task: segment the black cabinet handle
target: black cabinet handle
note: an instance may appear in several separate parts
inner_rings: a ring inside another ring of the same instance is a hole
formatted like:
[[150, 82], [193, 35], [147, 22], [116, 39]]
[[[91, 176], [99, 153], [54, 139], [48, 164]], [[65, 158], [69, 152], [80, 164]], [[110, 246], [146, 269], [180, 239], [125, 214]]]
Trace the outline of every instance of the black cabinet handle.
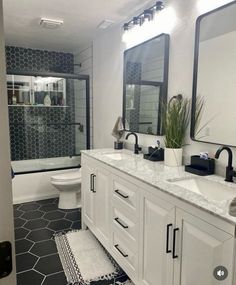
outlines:
[[172, 258], [174, 259], [178, 258], [178, 255], [176, 255], [176, 234], [179, 230], [179, 228], [175, 228], [173, 231], [173, 245]]
[[114, 191], [123, 198], [127, 199], [128, 198], [130, 197], [127, 195], [122, 194], [118, 189]]
[[90, 174], [90, 191], [94, 192], [92, 191], [94, 191], [93, 186], [93, 174]]
[[123, 257], [128, 257], [128, 254], [124, 254], [119, 248], [119, 245], [117, 244], [116, 243], [115, 247], [120, 253], [120, 255], [121, 253]]
[[169, 224], [167, 225], [166, 234], [166, 253], [171, 253], [171, 250], [169, 248], [169, 235], [170, 227], [174, 226], [172, 225], [174, 224]]
[[127, 229], [128, 227], [128, 226], [123, 224], [119, 219], [118, 217], [114, 219], [116, 222], [124, 228]]
[[91, 174], [90, 177], [90, 191], [93, 191], [91, 192], [96, 193], [95, 188], [95, 183], [94, 178], [97, 176], [93, 174]]
[[95, 181], [96, 175], [94, 173], [92, 177], [94, 178], [92, 178], [93, 184], [93, 193], [96, 193], [95, 188]]

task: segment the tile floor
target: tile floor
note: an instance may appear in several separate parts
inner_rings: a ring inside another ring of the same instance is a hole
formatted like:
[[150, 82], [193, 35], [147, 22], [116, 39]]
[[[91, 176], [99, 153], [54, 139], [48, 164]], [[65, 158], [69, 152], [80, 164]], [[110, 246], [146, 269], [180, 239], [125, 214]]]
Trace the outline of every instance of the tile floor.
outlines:
[[[17, 285], [67, 285], [67, 283], [59, 257], [53, 236], [55, 233], [63, 231], [65, 232], [74, 229], [81, 229], [81, 214], [80, 210], [64, 210], [58, 209], [58, 198], [54, 199], [50, 199], [14, 205], [15, 229], [16, 251]], [[106, 281], [92, 282], [91, 285], [109, 285], [118, 284], [127, 280], [127, 276], [123, 273], [114, 280]]]

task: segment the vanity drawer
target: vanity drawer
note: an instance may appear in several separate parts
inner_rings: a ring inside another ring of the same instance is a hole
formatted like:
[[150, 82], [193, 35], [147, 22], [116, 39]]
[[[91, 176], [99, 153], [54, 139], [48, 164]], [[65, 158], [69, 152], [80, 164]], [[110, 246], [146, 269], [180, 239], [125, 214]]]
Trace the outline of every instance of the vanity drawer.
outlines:
[[118, 232], [121, 234], [126, 236], [132, 242], [136, 244], [137, 247], [138, 233], [138, 226], [137, 222], [132, 216], [125, 213], [114, 207], [113, 208], [113, 221], [112, 226], [113, 230]]
[[115, 231], [113, 231], [112, 236], [112, 249], [111, 249], [115, 258], [120, 266], [125, 270], [128, 275], [132, 278], [132, 277], [137, 278], [138, 266], [138, 251], [133, 247], [133, 243], [128, 240], [124, 235], [120, 234]]
[[116, 176], [114, 176], [112, 185], [113, 189], [113, 199], [114, 205], [119, 204], [121, 204], [131, 212], [135, 214], [135, 216], [139, 206], [138, 201], [138, 190], [137, 186], [127, 181]]

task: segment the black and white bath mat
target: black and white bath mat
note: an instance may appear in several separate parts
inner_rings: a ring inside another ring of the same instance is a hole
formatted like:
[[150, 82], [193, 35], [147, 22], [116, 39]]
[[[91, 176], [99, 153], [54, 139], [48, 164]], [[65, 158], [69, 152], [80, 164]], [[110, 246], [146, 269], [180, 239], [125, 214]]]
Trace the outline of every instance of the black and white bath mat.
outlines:
[[72, 231], [67, 233], [60, 233], [55, 235], [55, 240], [64, 271], [67, 279], [68, 283], [73, 284], [77, 284], [82, 285], [89, 284], [93, 281], [106, 280], [111, 280], [119, 274], [121, 270], [112, 257], [108, 254], [97, 240], [89, 230], [80, 230], [76, 231]]

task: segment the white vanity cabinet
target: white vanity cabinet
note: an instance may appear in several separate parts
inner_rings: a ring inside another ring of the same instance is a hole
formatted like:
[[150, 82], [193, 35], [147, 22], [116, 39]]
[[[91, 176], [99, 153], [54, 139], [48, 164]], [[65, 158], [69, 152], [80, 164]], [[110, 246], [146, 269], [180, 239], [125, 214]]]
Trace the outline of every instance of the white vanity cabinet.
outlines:
[[140, 256], [140, 284], [147, 285], [170, 285], [173, 281], [173, 261], [171, 253], [172, 251], [172, 234], [175, 224], [175, 206], [147, 192], [143, 192], [141, 207], [141, 214], [142, 218], [141, 222], [140, 243], [140, 250], [139, 248]]
[[110, 214], [109, 210], [110, 206], [110, 176], [109, 172], [102, 167], [95, 161], [86, 158], [84, 162], [82, 158], [82, 165], [83, 163], [82, 172], [82, 200], [83, 222], [96, 234], [100, 241], [104, 243], [104, 247], [109, 244], [110, 236], [110, 229], [109, 231], [110, 223]]
[[[235, 285], [235, 249], [235, 226], [215, 216], [176, 198], [164, 192], [130, 176], [110, 166], [88, 156], [82, 154], [82, 197], [83, 223], [90, 228], [95, 235], [129, 276], [136, 285]], [[217, 266], [225, 266], [228, 271], [228, 277], [223, 281], [216, 280], [213, 274], [214, 270]]]
[[[174, 268], [175, 272], [174, 277], [174, 285], [190, 285], [188, 284], [197, 285], [205, 284], [212, 285], [218, 284], [229, 285], [234, 285], [233, 280], [233, 272], [236, 268], [233, 268], [234, 260], [234, 244], [235, 240], [232, 235], [210, 224], [205, 221], [182, 210], [178, 209], [176, 211], [176, 228], [178, 231], [176, 239], [176, 254], [177, 258], [175, 259]], [[214, 269], [218, 266], [223, 266], [228, 269], [229, 276], [223, 281], [217, 281], [213, 275]]]

